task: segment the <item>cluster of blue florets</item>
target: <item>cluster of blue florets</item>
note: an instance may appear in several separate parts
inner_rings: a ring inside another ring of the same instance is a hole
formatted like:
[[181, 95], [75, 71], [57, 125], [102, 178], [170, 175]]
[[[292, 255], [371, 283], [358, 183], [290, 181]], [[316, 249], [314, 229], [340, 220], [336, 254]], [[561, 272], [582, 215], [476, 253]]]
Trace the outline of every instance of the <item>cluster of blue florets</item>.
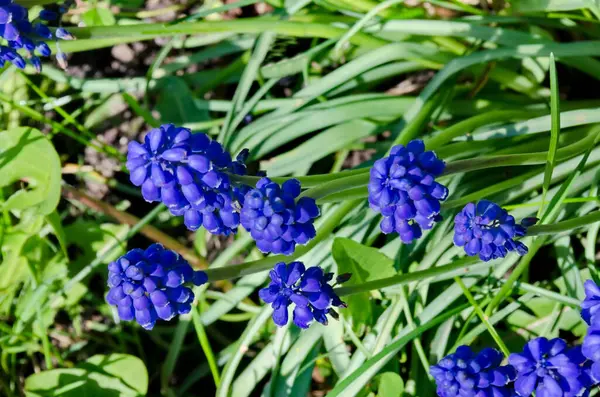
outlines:
[[[66, 2], [59, 8], [59, 12], [44, 10], [40, 12], [38, 21], [30, 22], [27, 9], [11, 0], [0, 0], [0, 38], [6, 42], [0, 45], [0, 68], [7, 62], [11, 63], [22, 70], [26, 65], [26, 59], [17, 51], [22, 50], [28, 55], [29, 61], [37, 70], [41, 71], [41, 61], [39, 56], [47, 57], [51, 55], [51, 49], [43, 40], [62, 39], [69, 40], [74, 38], [65, 28], [60, 27], [53, 33], [44, 22], [60, 19], [60, 15], [67, 10], [71, 3]], [[66, 58], [64, 53], [59, 50], [56, 56], [57, 60], [62, 67], [66, 67]]]
[[[337, 295], [329, 283], [333, 278], [333, 273], [326, 273], [319, 267], [311, 267], [306, 270], [303, 263], [295, 261], [286, 265], [283, 261], [278, 263], [270, 273], [271, 282], [269, 286], [260, 290], [259, 295], [262, 300], [270, 304], [274, 310], [272, 318], [276, 325], [283, 326], [288, 323], [288, 307], [293, 304], [293, 322], [299, 327], [305, 329], [314, 321], [327, 325], [328, 321], [327, 314], [337, 318], [337, 313], [333, 308], [346, 306]], [[336, 282], [340, 283], [345, 281], [349, 278], [348, 274], [337, 278]]]
[[437, 394], [441, 397], [475, 396], [480, 397], [507, 397], [512, 396], [529, 397], [535, 394], [536, 397], [587, 397], [591, 390], [600, 384], [600, 318], [597, 314], [600, 307], [600, 289], [594, 281], [588, 280], [585, 284], [586, 297], [582, 303], [582, 317], [589, 326], [587, 333], [581, 346], [568, 347], [567, 342], [560, 338], [548, 339], [544, 337], [535, 338], [527, 343], [522, 352], [509, 354], [507, 366], [500, 366], [503, 358], [500, 353], [492, 349], [485, 349], [476, 356], [468, 346], [460, 346], [456, 352], [444, 358], [430, 369], [438, 387]]
[[478, 255], [483, 262], [498, 258], [504, 258], [508, 252], [516, 252], [520, 255], [526, 254], [529, 249], [521, 242], [513, 239], [525, 236], [527, 227], [537, 222], [535, 218], [525, 218], [520, 224], [516, 224], [515, 218], [497, 204], [487, 200], [481, 200], [476, 204], [470, 203], [465, 206], [462, 211], [455, 216], [454, 239], [454, 244], [464, 248], [466, 254], [470, 256]]
[[201, 271], [194, 271], [187, 261], [174, 251], [168, 250], [159, 244], [154, 244], [145, 250], [134, 249], [109, 264], [108, 285], [110, 289], [106, 297], [107, 302], [117, 308], [118, 316], [124, 321], [134, 320], [146, 329], [151, 330], [158, 319], [169, 320], [179, 314], [189, 313], [194, 297], [194, 293], [186, 284], [202, 285], [208, 281], [205, 273]]
[[468, 396], [487, 397], [507, 397], [512, 396], [509, 385], [515, 379], [516, 373], [512, 366], [500, 366], [503, 359], [503, 354], [493, 348], [487, 348], [476, 354], [472, 350], [469, 346], [460, 346], [456, 352], [445, 357], [436, 365], [431, 366], [430, 372], [437, 384], [437, 394], [442, 397]]
[[202, 226], [214, 234], [228, 235], [236, 231], [240, 222], [239, 212], [237, 208], [247, 190], [246, 186], [237, 187], [232, 185], [229, 174], [245, 175], [244, 162], [248, 151], [242, 151], [234, 162], [220, 144], [202, 133], [194, 134], [188, 129], [168, 124], [152, 130], [146, 135], [144, 143], [130, 142], [126, 165], [130, 172], [130, 179], [133, 184], [140, 187], [145, 200], [151, 202], [160, 201], [164, 203], [173, 215], [184, 217], [184, 222], [188, 229], [196, 230]]
[[370, 206], [373, 210], [382, 214], [383, 218], [380, 225], [382, 231], [387, 234], [397, 232], [403, 242], [409, 243], [418, 238], [422, 235], [422, 229], [431, 229], [435, 223], [440, 220], [441, 201], [445, 200], [448, 195], [448, 189], [434, 179], [441, 175], [445, 167], [445, 163], [437, 157], [433, 151], [426, 151], [422, 140], [412, 140], [407, 146], [399, 145], [392, 148], [389, 156], [376, 161], [370, 171], [370, 181], [368, 186]]
[[[297, 244], [306, 244], [317, 235], [313, 221], [321, 213], [313, 198], [301, 195], [301, 186], [298, 180], [290, 179], [280, 185], [264, 176], [252, 187], [239, 182], [246, 173], [245, 161], [249, 151], [243, 150], [234, 161], [219, 143], [200, 133], [194, 134], [188, 129], [166, 124], [152, 130], [147, 134], [143, 143], [130, 142], [126, 165], [133, 185], [140, 186], [145, 201], [164, 203], [173, 215], [183, 216], [184, 224], [192, 231], [204, 226], [212, 234], [228, 235], [236, 232], [240, 224], [248, 231], [262, 252], [290, 255], [294, 253]], [[423, 229], [431, 229], [440, 218], [441, 203], [448, 195], [448, 189], [434, 179], [443, 173], [446, 164], [431, 151], [426, 151], [423, 141], [414, 140], [405, 146], [395, 146], [388, 157], [376, 161], [370, 173], [369, 202], [371, 207], [383, 215], [380, 227], [384, 233], [398, 232], [403, 242], [409, 243], [421, 236]], [[293, 322], [301, 328], [306, 328], [314, 321], [327, 324], [327, 315], [338, 316], [333, 307], [345, 307], [329, 283], [334, 275], [316, 266], [306, 270], [301, 262], [281, 263], [271, 271], [271, 284], [260, 291], [260, 297], [274, 308], [273, 320], [279, 327], [288, 323], [288, 306], [293, 305]], [[455, 245], [464, 246], [468, 255], [479, 255], [483, 261], [505, 256], [508, 251], [527, 252], [525, 245], [513, 238], [524, 236], [530, 221], [516, 226], [514, 218], [497, 205], [488, 201], [481, 201], [477, 205], [469, 204], [455, 218]], [[151, 300], [140, 298], [139, 311], [130, 293], [125, 293], [129, 298], [117, 305], [122, 319], [136, 318], [144, 326], [152, 326], [157, 318], [167, 318], [182, 311], [165, 312]], [[477, 387], [502, 390], [502, 386], [495, 381], [486, 385], [482, 379]], [[111, 304], [117, 304], [115, 293], [122, 300], [122, 288], [108, 294]], [[492, 357], [490, 351], [471, 357], [476, 362]], [[496, 364], [489, 364], [484, 370], [496, 374]], [[177, 302], [170, 306], [186, 308], [189, 302]], [[152, 302], [154, 309], [148, 309], [142, 302]], [[118, 265], [111, 263], [111, 271], [118, 270]], [[459, 377], [447, 382], [458, 382]], [[478, 372], [479, 379], [486, 378]]]
[[256, 185], [256, 188], [252, 189], [246, 193], [241, 213], [241, 223], [254, 239], [258, 248], [265, 253], [279, 253], [290, 256], [294, 251], [297, 244], [305, 244], [316, 236], [316, 231], [312, 221], [319, 215], [319, 210], [314, 199], [306, 197], [297, 198], [301, 192], [300, 183], [295, 179], [288, 180], [280, 186], [264, 176]]

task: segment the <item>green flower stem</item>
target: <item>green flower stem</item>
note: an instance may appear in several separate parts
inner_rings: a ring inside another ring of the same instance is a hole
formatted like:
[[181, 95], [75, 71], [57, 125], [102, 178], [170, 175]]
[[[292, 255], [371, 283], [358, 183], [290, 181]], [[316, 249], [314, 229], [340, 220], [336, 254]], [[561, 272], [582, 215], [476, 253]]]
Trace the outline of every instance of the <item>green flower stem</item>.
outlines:
[[288, 256], [284, 255], [274, 255], [258, 260], [231, 266], [215, 268], [210, 268], [206, 270], [209, 280], [212, 281], [235, 278], [271, 269], [276, 263], [283, 262], [288, 262], [301, 256], [308, 252], [319, 243], [329, 237], [334, 228], [337, 227], [345, 216], [360, 204], [360, 200], [348, 201], [343, 203], [328, 216], [324, 220], [318, 228], [317, 235], [306, 246], [297, 247], [293, 255]]
[[[293, 177], [277, 177], [269, 178], [274, 182], [280, 184], [290, 179], [297, 179], [301, 184], [303, 188], [308, 188], [315, 187], [328, 182], [334, 181], [338, 179], [357, 175], [361, 175], [369, 172], [371, 168], [357, 168], [359, 169], [347, 170], [335, 173]], [[242, 176], [233, 174], [229, 174], [232, 181], [246, 184], [254, 187], [261, 178], [256, 176]]]
[[463, 282], [460, 277], [454, 277], [455, 282], [459, 285], [465, 296], [482, 322], [485, 326], [490, 334], [505, 356], [506, 357], [510, 356], [510, 352], [493, 326], [489, 321], [489, 318], [484, 313], [481, 308], [478, 304], [469, 290]]
[[[547, 159], [548, 151], [543, 152], [506, 155], [492, 156], [485, 156], [471, 159], [455, 161], [447, 164], [444, 175], [448, 175], [476, 170], [505, 166], [513, 166], [530, 165], [545, 164]], [[597, 129], [583, 139], [577, 142], [557, 150], [556, 153], [556, 160], [560, 161], [568, 159], [578, 155], [584, 152], [594, 145], [597, 133]]]
[[463, 136], [467, 133], [474, 131], [477, 128], [499, 122], [506, 122], [512, 120], [523, 120], [543, 115], [548, 113], [544, 111], [528, 110], [495, 110], [476, 115], [452, 125], [431, 138], [425, 140], [425, 147], [429, 150], [434, 150], [451, 141], [455, 138]]
[[93, 270], [95, 268], [101, 264], [106, 262], [111, 255], [114, 255], [116, 249], [125, 245], [128, 240], [135, 235], [146, 225], [153, 221], [158, 215], [158, 214], [166, 209], [166, 207], [163, 203], [157, 206], [130, 229], [122, 239], [117, 238], [115, 242], [105, 249], [98, 252], [98, 256], [65, 284], [62, 290], [63, 294], [71, 289], [75, 285], [89, 275]]
[[314, 187], [303, 192], [299, 197], [307, 197], [314, 198], [315, 200], [326, 197], [331, 194], [342, 192], [350, 188], [366, 186], [369, 183], [370, 173], [362, 173], [357, 175], [337, 179]]
[[[448, 163], [442, 176], [448, 176], [453, 174], [489, 168], [505, 166], [513, 166], [545, 164], [547, 157], [547, 152], [538, 152], [536, 153], [530, 153], [507, 155], [491, 156], [487, 156], [464, 160], [459, 160]], [[367, 186], [369, 179], [369, 174], [365, 172], [337, 179], [327, 182], [305, 191], [302, 195], [307, 197], [311, 197], [322, 202], [330, 201], [327, 197], [334, 194], [338, 194], [337, 198], [343, 197], [344, 191], [351, 189], [354, 197], [361, 192], [353, 189]], [[565, 160], [581, 154], [593, 146], [596, 138], [596, 132], [591, 132], [588, 136], [577, 142], [557, 150], [556, 155], [557, 161]]]
[[[390, 277], [371, 281], [355, 285], [344, 287], [339, 287], [334, 289], [338, 296], [346, 296], [385, 288], [387, 287], [404, 285], [411, 282], [423, 280], [453, 272], [457, 270], [462, 269], [466, 272], [470, 270], [474, 265], [480, 262], [479, 258], [475, 257], [463, 257], [447, 265], [441, 266], [404, 274], [400, 274]], [[493, 266], [489, 263], [482, 263], [483, 266]]]
[[583, 216], [552, 224], [536, 225], [529, 227], [527, 231], [527, 236], [535, 236], [540, 235], [555, 234], [587, 226], [600, 221], [600, 210]]

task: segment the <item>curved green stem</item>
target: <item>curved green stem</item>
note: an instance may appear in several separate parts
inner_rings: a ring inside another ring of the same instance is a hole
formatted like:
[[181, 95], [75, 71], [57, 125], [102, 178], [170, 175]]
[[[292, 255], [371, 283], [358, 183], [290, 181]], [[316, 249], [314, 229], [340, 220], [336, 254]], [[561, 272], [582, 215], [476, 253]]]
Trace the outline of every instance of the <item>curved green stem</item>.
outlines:
[[[279, 184], [291, 179], [297, 179], [301, 184], [303, 188], [309, 188], [318, 186], [325, 183], [352, 176], [364, 174], [369, 172], [371, 168], [356, 168], [358, 169], [346, 170], [335, 173], [293, 177], [274, 177], [269, 179]], [[232, 181], [253, 186], [263, 177], [253, 176], [242, 176], [233, 174], [229, 174]]]
[[505, 356], [507, 358], [510, 354], [509, 350], [493, 326], [490, 322], [488, 316], [486, 316], [479, 305], [476, 301], [473, 296], [469, 290], [463, 282], [460, 277], [454, 277], [455, 282], [459, 285], [465, 296], [482, 322], [485, 326], [490, 334]]
[[342, 204], [329, 215], [325, 219], [317, 229], [317, 235], [306, 246], [297, 247], [294, 253], [288, 256], [284, 255], [274, 255], [258, 260], [231, 266], [208, 269], [205, 271], [208, 276], [209, 281], [221, 280], [235, 278], [271, 269], [276, 263], [283, 262], [288, 262], [303, 255], [308, 252], [319, 243], [329, 237], [334, 228], [337, 227], [345, 216], [359, 205], [361, 201], [349, 201]]
[[[455, 161], [447, 164], [445, 171], [443, 175], [447, 175], [489, 168], [504, 166], [513, 166], [530, 165], [545, 164], [547, 159], [547, 151], [544, 152], [491, 156]], [[583, 139], [570, 145], [564, 147], [556, 151], [556, 161], [562, 161], [583, 153], [593, 145], [598, 131], [596, 129]]]
[[553, 224], [536, 225], [528, 228], [527, 232], [527, 236], [533, 236], [550, 234], [554, 234], [571, 230], [587, 226], [600, 221], [600, 211], [595, 211], [591, 213], [581, 217], [571, 219]]
[[[434, 277], [447, 274], [459, 270], [466, 272], [470, 270], [472, 266], [481, 261], [476, 257], [465, 257], [457, 260], [450, 264], [405, 274], [399, 274], [394, 276], [371, 281], [351, 286], [334, 288], [334, 290], [338, 296], [345, 296], [398, 285], [403, 285], [415, 281], [420, 281]], [[492, 266], [492, 264], [482, 262], [479, 266]]]

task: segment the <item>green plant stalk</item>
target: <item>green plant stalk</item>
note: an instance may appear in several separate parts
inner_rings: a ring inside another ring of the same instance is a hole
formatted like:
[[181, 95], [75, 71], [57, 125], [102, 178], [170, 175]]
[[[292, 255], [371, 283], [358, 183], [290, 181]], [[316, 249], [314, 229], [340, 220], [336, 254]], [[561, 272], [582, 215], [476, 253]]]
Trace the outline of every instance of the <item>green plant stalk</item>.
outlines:
[[446, 311], [430, 321], [389, 344], [378, 353], [369, 359], [357, 370], [356, 370], [339, 382], [333, 390], [329, 392], [328, 397], [335, 397], [343, 395], [345, 388], [349, 385], [366, 370], [377, 363], [390, 353], [400, 349], [409, 342], [417, 338], [425, 332], [441, 324], [470, 307], [470, 305], [466, 304]]
[[527, 231], [527, 236], [533, 236], [555, 234], [580, 228], [599, 222], [600, 222], [600, 210], [598, 210], [586, 215], [552, 224], [536, 225], [529, 227]]
[[[400, 274], [390, 277], [371, 281], [358, 285], [343, 287], [339, 287], [335, 289], [336, 293], [340, 296], [345, 296], [405, 284], [446, 274], [459, 269], [464, 269], [466, 273], [471, 267], [479, 262], [478, 257], [463, 257], [450, 264], [405, 274]], [[600, 210], [587, 215], [566, 221], [555, 223], [557, 224], [533, 226], [528, 229], [527, 236], [532, 236], [565, 232], [584, 227], [593, 223], [600, 222]], [[521, 288], [529, 292], [539, 292], [538, 288], [527, 284], [521, 283]], [[525, 257], [522, 263], [528, 259]], [[519, 272], [513, 272], [514, 275]], [[507, 279], [506, 283], [510, 283]]]
[[419, 133], [425, 126], [431, 117], [431, 116], [440, 103], [444, 95], [443, 90], [444, 86], [440, 88], [441, 93], [427, 101], [413, 119], [408, 122], [393, 142], [388, 151], [388, 154], [394, 146], [401, 144], [405, 145], [417, 137]]
[[288, 262], [303, 255], [308, 252], [319, 243], [329, 237], [334, 228], [337, 227], [344, 217], [362, 202], [358, 200], [356, 201], [349, 201], [342, 204], [331, 213], [322, 223], [319, 227], [315, 238], [306, 245], [297, 248], [293, 255], [288, 256], [284, 255], [274, 255], [258, 260], [231, 266], [215, 268], [210, 268], [205, 271], [208, 276], [209, 281], [212, 281], [235, 278], [271, 269], [277, 262]]
[[30, 117], [35, 120], [51, 125], [55, 129], [85, 146], [89, 146], [100, 152], [112, 156], [110, 152], [105, 151], [105, 149], [94, 144], [79, 136], [79, 134], [71, 130], [64, 127], [63, 125], [45, 117], [40, 113], [26, 106], [21, 105], [5, 94], [0, 92], [0, 101], [5, 102], [15, 109]]
[[[409, 327], [414, 330], [416, 327], [410, 308], [407, 295], [403, 286], [400, 289], [400, 296], [403, 312]], [[427, 374], [429, 373], [430, 364], [420, 339], [415, 339], [413, 342], [416, 351], [422, 366]], [[371, 358], [368, 355], [367, 358]]]
[[393, 286], [399, 286], [416, 281], [420, 281], [442, 275], [461, 269], [464, 269], [465, 272], [469, 271], [472, 266], [480, 262], [479, 258], [467, 257], [463, 257], [450, 264], [409, 273], [404, 274], [400, 274], [386, 278], [371, 281], [356, 285], [335, 288], [334, 290], [338, 296], [346, 296], [385, 288]]
[[219, 369], [212, 350], [210, 343], [208, 339], [203, 325], [201, 321], [199, 312], [201, 303], [199, 302], [197, 306], [192, 308], [192, 319], [196, 332], [198, 339], [206, 358], [216, 387], [218, 388], [220, 383], [220, 378]]
[[93, 270], [95, 268], [104, 262], [109, 255], [117, 248], [139, 232], [143, 227], [153, 221], [160, 212], [164, 211], [166, 207], [163, 203], [157, 206], [145, 216], [136, 224], [131, 228], [122, 240], [118, 240], [115, 242], [101, 253], [89, 264], [85, 267], [65, 284], [62, 289], [61, 294], [63, 294], [71, 289], [76, 284], [81, 281], [90, 274]]
[[[481, 157], [464, 160], [459, 160], [447, 163], [443, 176], [483, 169], [507, 166], [520, 166], [527, 165], [546, 164], [547, 152], [538, 152], [536, 153], [530, 153]], [[331, 195], [351, 189], [364, 187], [368, 184], [370, 175], [366, 172], [352, 175], [327, 182], [302, 192], [302, 196], [310, 197], [319, 200]], [[566, 160], [582, 153], [594, 145], [597, 129], [595, 129], [585, 138], [577, 142], [557, 150], [556, 155], [556, 161]], [[353, 189], [352, 194], [357, 193]]]
[[481, 308], [478, 304], [469, 290], [463, 282], [460, 277], [454, 277], [455, 282], [459, 285], [465, 296], [482, 322], [485, 326], [490, 334], [505, 356], [506, 357], [510, 356], [510, 351], [504, 343], [492, 324], [489, 322], [489, 318], [484, 313]]
[[551, 99], [550, 108], [551, 106], [551, 135], [543, 183], [542, 202], [537, 213], [537, 218], [541, 219], [544, 209], [544, 203], [546, 199], [547, 192], [550, 186], [552, 177], [552, 173], [556, 163], [555, 155], [557, 150], [560, 130], [560, 115], [559, 102], [558, 81], [554, 54], [550, 53], [550, 77]]

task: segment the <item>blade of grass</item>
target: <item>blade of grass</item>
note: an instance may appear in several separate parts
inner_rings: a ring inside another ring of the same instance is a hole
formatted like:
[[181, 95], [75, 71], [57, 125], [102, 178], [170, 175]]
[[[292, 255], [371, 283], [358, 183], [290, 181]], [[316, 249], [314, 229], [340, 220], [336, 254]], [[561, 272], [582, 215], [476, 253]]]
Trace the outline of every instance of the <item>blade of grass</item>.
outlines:
[[510, 356], [510, 351], [504, 343], [502, 339], [495, 329], [493, 325], [489, 322], [489, 318], [484, 313], [460, 277], [454, 277], [455, 282], [457, 283], [462, 290], [465, 296], [482, 322], [485, 326], [490, 334], [505, 356], [506, 357]]
[[200, 302], [192, 308], [192, 319], [196, 332], [198, 339], [207, 360], [215, 385], [218, 389], [220, 382], [220, 376], [218, 366], [213, 352], [202, 323], [200, 319], [199, 311], [202, 303]]
[[546, 200], [546, 196], [552, 179], [552, 175], [556, 161], [556, 154], [560, 131], [560, 118], [558, 82], [556, 69], [556, 65], [553, 52], [550, 55], [550, 77], [551, 103], [550, 107], [551, 111], [551, 136], [544, 177], [542, 197], [542, 203], [539, 208], [537, 214], [537, 218], [541, 218], [544, 208], [544, 203]]

